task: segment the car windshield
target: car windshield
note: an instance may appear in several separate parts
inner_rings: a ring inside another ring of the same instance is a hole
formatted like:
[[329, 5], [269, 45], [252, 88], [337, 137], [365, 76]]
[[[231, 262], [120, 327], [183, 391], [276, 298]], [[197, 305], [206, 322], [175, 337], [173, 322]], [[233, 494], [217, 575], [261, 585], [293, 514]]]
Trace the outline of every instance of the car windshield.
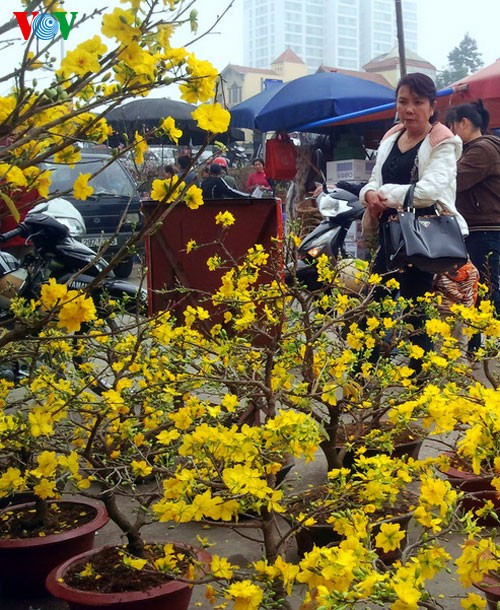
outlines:
[[[114, 162], [106, 167], [102, 172], [92, 178], [88, 183], [93, 187], [94, 191], [93, 195], [111, 195], [127, 197], [132, 197], [136, 196], [136, 189], [131, 179], [123, 168], [118, 162]], [[80, 174], [84, 174], [88, 173], [93, 174], [99, 171], [108, 160], [91, 160], [83, 159], [73, 167], [65, 164], [60, 164], [49, 161], [44, 163], [44, 168], [52, 171], [50, 191], [51, 193], [72, 191], [73, 184]]]

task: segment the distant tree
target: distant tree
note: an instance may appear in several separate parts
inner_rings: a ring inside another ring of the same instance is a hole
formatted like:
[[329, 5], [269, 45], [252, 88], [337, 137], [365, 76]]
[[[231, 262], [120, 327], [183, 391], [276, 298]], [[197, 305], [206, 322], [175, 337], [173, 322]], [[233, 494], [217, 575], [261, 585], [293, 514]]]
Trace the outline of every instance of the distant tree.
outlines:
[[448, 55], [448, 66], [443, 70], [438, 72], [437, 77], [437, 87], [442, 88], [477, 71], [483, 64], [481, 57], [481, 53], [479, 53], [476, 40], [471, 38], [467, 32], [458, 46], [453, 49]]

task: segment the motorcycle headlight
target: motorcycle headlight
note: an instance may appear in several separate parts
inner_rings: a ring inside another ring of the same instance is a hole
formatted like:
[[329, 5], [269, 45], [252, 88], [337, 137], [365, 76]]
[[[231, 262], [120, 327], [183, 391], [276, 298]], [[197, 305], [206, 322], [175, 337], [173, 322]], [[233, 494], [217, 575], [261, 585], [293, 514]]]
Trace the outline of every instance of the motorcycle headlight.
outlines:
[[140, 222], [140, 217], [139, 213], [127, 213], [124, 220], [124, 224], [127, 224], [135, 226], [139, 224]]
[[317, 247], [317, 246], [309, 249], [307, 252], [308, 255], [313, 258], [317, 258], [322, 252], [323, 251], [323, 247]]
[[69, 229], [70, 236], [76, 238], [84, 236], [86, 233], [86, 228], [84, 224], [79, 219], [71, 217], [70, 218], [66, 217], [64, 218], [58, 217], [57, 221], [65, 226]]

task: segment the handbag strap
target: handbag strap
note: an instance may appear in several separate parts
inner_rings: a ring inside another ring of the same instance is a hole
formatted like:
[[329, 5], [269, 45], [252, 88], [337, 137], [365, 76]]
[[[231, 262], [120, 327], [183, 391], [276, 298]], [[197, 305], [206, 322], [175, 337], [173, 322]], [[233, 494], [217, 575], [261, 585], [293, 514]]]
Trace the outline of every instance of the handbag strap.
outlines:
[[414, 192], [416, 187], [416, 183], [412, 183], [406, 193], [403, 204], [404, 211], [413, 212], [414, 212], [414, 204], [413, 206]]

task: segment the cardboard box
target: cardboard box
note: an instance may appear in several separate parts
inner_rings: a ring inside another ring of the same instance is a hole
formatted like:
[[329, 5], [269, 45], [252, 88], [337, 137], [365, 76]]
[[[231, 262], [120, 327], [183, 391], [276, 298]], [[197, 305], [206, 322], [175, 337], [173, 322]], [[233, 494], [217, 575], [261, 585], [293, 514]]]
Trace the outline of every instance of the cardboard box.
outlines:
[[365, 182], [369, 180], [373, 168], [375, 164], [375, 160], [353, 159], [327, 162], [327, 180], [333, 182], [342, 180], [363, 181]]

